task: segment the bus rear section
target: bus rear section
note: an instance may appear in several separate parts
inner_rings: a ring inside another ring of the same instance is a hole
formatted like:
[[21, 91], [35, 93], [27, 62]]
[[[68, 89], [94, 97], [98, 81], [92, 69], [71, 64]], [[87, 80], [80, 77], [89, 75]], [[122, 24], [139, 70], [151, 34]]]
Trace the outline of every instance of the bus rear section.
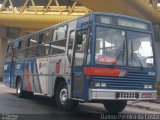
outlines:
[[155, 100], [157, 92], [154, 87], [157, 77], [157, 63], [155, 49], [155, 41], [151, 23], [143, 20], [126, 16], [107, 13], [92, 13], [68, 22], [54, 26], [52, 26], [46, 29], [24, 37], [17, 40], [9, 44], [7, 52], [6, 61], [4, 67], [4, 80], [5, 85], [17, 88], [17, 95], [20, 97], [26, 94], [33, 95], [34, 92], [50, 96], [55, 96], [57, 106], [62, 109], [71, 110], [77, 106], [79, 102], [91, 102], [102, 103], [109, 113], [117, 113], [122, 111], [126, 106], [128, 100]]

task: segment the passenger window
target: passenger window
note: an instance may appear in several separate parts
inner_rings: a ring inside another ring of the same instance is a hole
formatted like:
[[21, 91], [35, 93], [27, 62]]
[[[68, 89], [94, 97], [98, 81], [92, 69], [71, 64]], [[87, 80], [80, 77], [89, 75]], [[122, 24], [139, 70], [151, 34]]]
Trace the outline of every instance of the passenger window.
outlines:
[[50, 41], [52, 37], [52, 30], [49, 30], [39, 35], [39, 42], [37, 43], [41, 44], [45, 43], [50, 42]]
[[55, 29], [54, 35], [54, 39], [52, 40], [61, 40], [66, 38], [67, 34], [67, 26], [66, 25], [64, 26], [59, 27], [56, 31]]
[[38, 47], [37, 56], [47, 56], [49, 53], [49, 48], [50, 44], [48, 43], [43, 43], [45, 44], [40, 44]]
[[19, 59], [24, 59], [25, 57], [26, 49], [22, 49], [20, 50], [19, 50], [17, 54], [18, 54], [17, 57]]
[[13, 45], [11, 43], [9, 46], [8, 44], [6, 56], [6, 61], [8, 61], [12, 60], [13, 54], [13, 48], [12, 50]]
[[17, 59], [24, 59], [25, 58], [26, 48], [25, 50], [26, 46], [26, 40], [25, 39], [19, 42], [19, 44], [18, 49], [20, 49], [14, 52], [17, 52]]
[[60, 54], [65, 53], [66, 45], [66, 39], [63, 40], [55, 41], [51, 43], [51, 47], [50, 54], [52, 55], [56, 54]]
[[27, 48], [28, 47], [29, 47], [37, 45], [37, 36], [33, 36], [35, 37], [28, 38]]
[[37, 44], [38, 42], [37, 41], [38, 37], [36, 36], [35, 36], [28, 38], [26, 53], [26, 55], [24, 55], [28, 58], [35, 57], [36, 55], [37, 48]]
[[13, 53], [13, 59], [16, 60], [17, 59], [18, 49], [16, 47], [13, 51], [14, 55]]
[[7, 52], [12, 52], [13, 50], [12, 46], [13, 48], [13, 45], [11, 43], [9, 46], [8, 44]]
[[33, 47], [27, 48], [26, 55], [26, 57], [31, 58], [31, 57], [35, 57], [37, 48], [37, 46], [35, 46]]
[[26, 47], [26, 40], [24, 40], [26, 39], [22, 40], [21, 45], [21, 49], [25, 49]]
[[46, 56], [50, 53], [49, 52], [50, 43], [49, 43], [52, 37], [52, 30], [50, 30], [48, 31], [43, 33], [39, 35], [39, 42], [37, 43], [39, 43], [37, 52], [37, 56]]
[[51, 42], [50, 51], [51, 56], [52, 55], [57, 54], [61, 54], [65, 53], [67, 36], [67, 25], [63, 26], [62, 26], [55, 30], [54, 29], [53, 41]]
[[18, 49], [21, 49], [21, 45], [22, 41], [19, 41]]
[[6, 58], [6, 60], [12, 60], [13, 54], [13, 52], [8, 52]]

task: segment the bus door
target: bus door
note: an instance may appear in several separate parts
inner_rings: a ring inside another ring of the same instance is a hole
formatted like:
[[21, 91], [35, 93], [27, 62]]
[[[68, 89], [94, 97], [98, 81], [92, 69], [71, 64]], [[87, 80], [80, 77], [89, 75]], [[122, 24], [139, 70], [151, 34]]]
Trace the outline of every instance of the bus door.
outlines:
[[73, 81], [72, 88], [73, 92], [71, 93], [73, 93], [73, 97], [80, 98], [82, 99], [84, 97], [83, 92], [84, 94], [84, 79], [83, 72], [84, 62], [85, 54], [87, 39], [88, 29], [82, 29], [84, 30], [77, 31], [76, 36], [76, 38], [74, 48], [74, 54], [72, 69], [72, 77]]

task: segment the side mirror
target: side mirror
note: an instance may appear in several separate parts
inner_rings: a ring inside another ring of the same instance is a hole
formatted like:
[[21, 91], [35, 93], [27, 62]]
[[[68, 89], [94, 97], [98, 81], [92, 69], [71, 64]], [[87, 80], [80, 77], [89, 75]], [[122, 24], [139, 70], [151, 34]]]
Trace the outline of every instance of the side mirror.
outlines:
[[77, 31], [76, 36], [77, 45], [78, 44], [82, 44], [82, 36], [81, 31]]

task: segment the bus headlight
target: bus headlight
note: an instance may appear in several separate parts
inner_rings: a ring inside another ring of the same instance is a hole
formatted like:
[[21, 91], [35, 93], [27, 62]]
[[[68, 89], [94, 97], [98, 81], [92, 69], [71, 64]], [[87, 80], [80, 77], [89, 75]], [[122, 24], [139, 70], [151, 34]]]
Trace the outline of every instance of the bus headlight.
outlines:
[[106, 88], [107, 84], [103, 82], [95, 82], [95, 87], [97, 87]]
[[149, 84], [145, 84], [144, 87], [146, 89], [152, 89], [153, 87], [153, 85]]
[[106, 87], [107, 86], [106, 83], [101, 83], [101, 87]]
[[101, 83], [99, 82], [95, 82], [95, 87], [100, 87], [101, 85]]

